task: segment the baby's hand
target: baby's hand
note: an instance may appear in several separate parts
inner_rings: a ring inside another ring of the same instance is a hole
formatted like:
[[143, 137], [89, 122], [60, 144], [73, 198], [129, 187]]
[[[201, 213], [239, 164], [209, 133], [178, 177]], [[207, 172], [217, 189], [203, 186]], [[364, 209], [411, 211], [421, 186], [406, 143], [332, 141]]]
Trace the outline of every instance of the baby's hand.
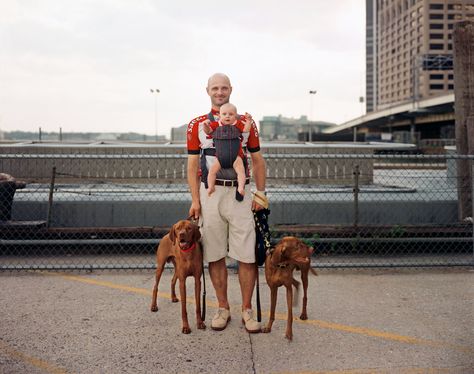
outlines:
[[248, 132], [250, 131], [253, 120], [251, 115], [249, 113], [245, 113], [245, 114], [243, 117], [242, 123], [244, 124], [244, 128], [243, 132]]
[[210, 126], [211, 121], [208, 119], [204, 121], [203, 120], [202, 124], [204, 132], [208, 135], [212, 133], [212, 130]]

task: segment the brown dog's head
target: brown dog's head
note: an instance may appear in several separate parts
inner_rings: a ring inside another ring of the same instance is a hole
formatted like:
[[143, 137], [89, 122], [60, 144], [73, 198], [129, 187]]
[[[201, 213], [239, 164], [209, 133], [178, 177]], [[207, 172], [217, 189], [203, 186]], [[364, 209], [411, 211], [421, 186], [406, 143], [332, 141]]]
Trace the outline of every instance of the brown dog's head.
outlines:
[[310, 259], [313, 252], [313, 248], [308, 246], [296, 237], [285, 237], [275, 246], [271, 259], [272, 263], [276, 265], [284, 263], [297, 265], [305, 265], [310, 263]]
[[170, 239], [175, 245], [177, 241], [178, 246], [182, 249], [187, 249], [199, 240], [201, 236], [198, 226], [191, 222], [187, 220], [181, 220], [172, 226], [169, 235]]

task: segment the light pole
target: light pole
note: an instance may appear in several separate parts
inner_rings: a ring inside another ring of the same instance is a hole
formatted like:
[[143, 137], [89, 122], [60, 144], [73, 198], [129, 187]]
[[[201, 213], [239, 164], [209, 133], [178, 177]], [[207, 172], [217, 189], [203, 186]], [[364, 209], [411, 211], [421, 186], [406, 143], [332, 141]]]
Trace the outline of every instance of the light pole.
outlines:
[[310, 100], [310, 118], [308, 119], [309, 139], [310, 143], [312, 140], [312, 125], [310, 122], [313, 116], [313, 101], [312, 99], [317, 92], [317, 90], [309, 90]]
[[157, 143], [158, 139], [158, 130], [157, 111], [157, 103], [158, 93], [160, 93], [160, 90], [158, 89], [150, 89], [150, 91], [154, 96], [154, 111], [155, 129], [155, 140]]

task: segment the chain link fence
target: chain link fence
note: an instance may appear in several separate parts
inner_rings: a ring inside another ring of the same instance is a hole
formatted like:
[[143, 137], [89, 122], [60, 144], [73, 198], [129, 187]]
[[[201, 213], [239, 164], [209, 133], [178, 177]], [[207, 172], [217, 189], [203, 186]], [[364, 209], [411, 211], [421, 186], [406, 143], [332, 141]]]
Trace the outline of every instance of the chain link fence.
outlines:
[[[277, 147], [263, 150], [267, 165], [267, 190], [270, 203], [270, 229], [275, 243], [284, 235], [296, 235], [315, 248], [313, 265], [320, 268], [372, 267], [474, 266], [472, 210], [472, 171], [474, 156], [382, 154], [375, 149], [359, 148], [322, 149], [299, 147]], [[12, 147], [0, 153], [0, 171], [16, 178], [16, 182], [1, 181], [0, 248], [0, 270], [29, 269], [65, 270], [70, 269], [146, 269], [155, 267], [155, 251], [160, 239], [176, 221], [187, 217], [191, 201], [186, 182], [186, 156], [184, 147], [146, 149], [139, 147], [118, 150], [114, 148], [99, 151], [93, 148], [29, 149], [25, 151]], [[458, 171], [460, 166], [467, 169], [470, 174], [463, 176]]]

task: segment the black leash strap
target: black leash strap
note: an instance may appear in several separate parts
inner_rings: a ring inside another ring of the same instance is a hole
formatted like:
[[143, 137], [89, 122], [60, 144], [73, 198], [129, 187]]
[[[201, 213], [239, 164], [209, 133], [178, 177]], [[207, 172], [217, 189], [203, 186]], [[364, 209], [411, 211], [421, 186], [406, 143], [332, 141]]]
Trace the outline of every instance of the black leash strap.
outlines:
[[[203, 248], [202, 241], [200, 241], [200, 246], [202, 254], [202, 271], [203, 285], [202, 302], [201, 317], [202, 321], [205, 321], [206, 313], [206, 285], [205, 278], [204, 257], [204, 253], [203, 255], [204, 250]], [[197, 220], [192, 216], [191, 216], [187, 218], [190, 222], [196, 225], [198, 225], [198, 220]]]
[[257, 321], [260, 323], [262, 319], [261, 312], [260, 294], [259, 287], [259, 268], [257, 264], [256, 265], [256, 296], [257, 314]]
[[[206, 287], [205, 276], [204, 259], [202, 262], [202, 269], [203, 285], [202, 302], [202, 306], [201, 317], [202, 321], [205, 321], [206, 315]], [[203, 248], [202, 243], [201, 241], [201, 250], [203, 253]]]
[[256, 294], [257, 316], [257, 321], [261, 323], [261, 305], [260, 301], [259, 278], [259, 266], [263, 265], [265, 261], [266, 255], [271, 252], [270, 234], [268, 224], [268, 216], [271, 212], [267, 209], [262, 209], [261, 211], [253, 211], [256, 230]]

